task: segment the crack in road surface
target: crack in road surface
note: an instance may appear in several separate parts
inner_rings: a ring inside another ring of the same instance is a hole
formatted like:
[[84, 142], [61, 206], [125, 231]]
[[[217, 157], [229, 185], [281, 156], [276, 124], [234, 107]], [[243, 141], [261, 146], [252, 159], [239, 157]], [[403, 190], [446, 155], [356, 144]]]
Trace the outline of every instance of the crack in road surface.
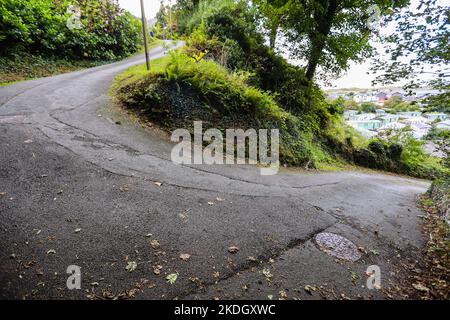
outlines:
[[[316, 295], [296, 289], [309, 285], [325, 286], [329, 292], [340, 292], [350, 297], [383, 298], [383, 292], [364, 288], [364, 273], [368, 265], [380, 265], [386, 289], [402, 281], [397, 260], [418, 254], [422, 243], [415, 198], [429, 186], [427, 181], [369, 172], [310, 172], [282, 169], [276, 176], [261, 176], [258, 167], [245, 165], [199, 166], [177, 166], [169, 160], [172, 144], [134, 124], [111, 101], [107, 94], [115, 75], [144, 61], [141, 55], [117, 63], [0, 88], [0, 281], [2, 298], [65, 298], [78, 299], [114, 297], [165, 299], [172, 298], [210, 298], [264, 299], [280, 292], [289, 292], [288, 298], [325, 298], [327, 294]], [[339, 261], [319, 250], [311, 240], [319, 231], [341, 235], [365, 250], [357, 262]], [[65, 285], [68, 265], [79, 265], [82, 271], [82, 290], [68, 290]], [[173, 272], [179, 274], [175, 284], [166, 283], [165, 277]], [[155, 59], [167, 53], [160, 47], [152, 51], [151, 58]], [[131, 273], [125, 269], [130, 261], [137, 267]], [[190, 255], [188, 260], [179, 259], [182, 253]], [[235, 253], [227, 250], [232, 246], [239, 248]]]

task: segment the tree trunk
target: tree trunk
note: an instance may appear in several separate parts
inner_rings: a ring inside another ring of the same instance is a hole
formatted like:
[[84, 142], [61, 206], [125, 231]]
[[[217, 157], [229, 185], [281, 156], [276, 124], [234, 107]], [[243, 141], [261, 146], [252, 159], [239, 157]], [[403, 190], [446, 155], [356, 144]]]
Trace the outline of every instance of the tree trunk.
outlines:
[[312, 80], [314, 76], [319, 62], [326, 44], [326, 40], [330, 32], [333, 21], [337, 11], [338, 0], [329, 0], [326, 15], [314, 17], [318, 24], [317, 30], [311, 36], [311, 46], [312, 46], [308, 63], [306, 74], [307, 79]]

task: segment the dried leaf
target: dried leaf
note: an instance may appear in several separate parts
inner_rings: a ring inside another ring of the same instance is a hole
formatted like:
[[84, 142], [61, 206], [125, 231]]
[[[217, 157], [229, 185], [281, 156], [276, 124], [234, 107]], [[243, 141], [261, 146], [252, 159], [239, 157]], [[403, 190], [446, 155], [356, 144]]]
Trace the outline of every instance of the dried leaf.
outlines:
[[235, 246], [231, 246], [228, 248], [228, 252], [233, 254], [238, 252], [239, 251], [239, 247]]
[[157, 186], [162, 186], [162, 183], [160, 182], [155, 182], [153, 183]]
[[191, 255], [186, 253], [181, 253], [183, 254], [179, 254], [181, 255], [179, 256], [181, 260], [186, 261], [190, 259]]
[[54, 254], [56, 254], [56, 251], [53, 249], [51, 249], [47, 251], [47, 255]]
[[306, 285], [304, 288], [305, 291], [311, 295], [312, 295], [312, 292], [317, 290], [317, 288], [313, 286], [309, 285]]
[[429, 292], [429, 288], [428, 288], [422, 284], [420, 283], [415, 283], [411, 285], [416, 289], [416, 290], [424, 292]]
[[163, 267], [161, 265], [157, 265], [153, 267], [153, 272], [155, 275], [159, 275], [160, 274]]
[[137, 263], [134, 261], [129, 261], [127, 264], [126, 268], [125, 269], [129, 272], [130, 272], [134, 271], [137, 267]]
[[149, 241], [150, 246], [154, 249], [158, 248], [160, 245], [159, 241], [155, 239]]
[[262, 273], [265, 277], [268, 282], [271, 282], [273, 277], [272, 273], [271, 273], [270, 269], [266, 268], [265, 267], [262, 271]]

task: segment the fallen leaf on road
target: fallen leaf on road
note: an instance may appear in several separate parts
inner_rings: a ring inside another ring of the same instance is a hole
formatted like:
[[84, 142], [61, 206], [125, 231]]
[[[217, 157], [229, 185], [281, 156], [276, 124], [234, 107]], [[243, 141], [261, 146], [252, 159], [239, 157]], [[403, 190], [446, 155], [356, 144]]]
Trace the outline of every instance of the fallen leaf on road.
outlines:
[[0, 196], [4, 196], [8, 193], [5, 192], [0, 192]]
[[353, 271], [350, 271], [351, 276], [351, 280], [354, 284], [359, 278], [359, 277], [357, 273]]
[[153, 272], [155, 275], [159, 275], [160, 274], [163, 267], [161, 265], [157, 265], [153, 267]]
[[219, 278], [220, 277], [220, 273], [218, 271], [214, 271], [213, 273], [213, 277], [215, 278]]
[[213, 204], [214, 206], [214, 202], [210, 202], [212, 201], [208, 202], [208, 205], [212, 206]]
[[415, 283], [411, 285], [416, 289], [416, 290], [424, 292], [429, 292], [429, 288], [428, 288], [422, 284], [420, 283]]
[[309, 285], [306, 285], [304, 288], [305, 291], [311, 295], [312, 295], [312, 292], [317, 290], [317, 288], [313, 286]]
[[128, 185], [125, 185], [119, 188], [120, 190], [120, 191], [124, 192], [128, 192], [129, 190]]
[[274, 299], [273, 298], [273, 295], [269, 295], [266, 297], [270, 300]]
[[191, 255], [186, 253], [182, 254], [179, 255], [181, 256], [179, 256], [181, 260], [186, 261], [190, 259]]
[[217, 197], [216, 200], [220, 202], [224, 201], [226, 200], [219, 197]]
[[268, 282], [271, 282], [272, 280], [273, 275], [272, 274], [270, 270], [271, 269], [265, 268], [262, 271], [262, 273], [265, 277]]
[[183, 213], [179, 213], [178, 215], [182, 220], [183, 218], [183, 220], [188, 218], [188, 216], [187, 215]]
[[163, 184], [160, 182], [155, 182], [154, 184], [158, 186], [161, 186]]
[[33, 142], [33, 140], [29, 139], [27, 140], [25, 140], [24, 143], [28, 144]]
[[235, 246], [231, 246], [228, 248], [228, 252], [233, 254], [238, 252], [239, 251], [239, 247]]
[[287, 293], [285, 291], [281, 290], [282, 291], [279, 291], [280, 296], [279, 300], [285, 300], [287, 297]]
[[177, 273], [171, 273], [173, 274], [169, 274], [166, 278], [167, 282], [171, 284], [174, 284], [176, 282], [178, 275]]
[[367, 254], [367, 250], [363, 247], [362, 246], [358, 247], [358, 250], [363, 253], [366, 254]]
[[147, 237], [151, 237], [152, 235], [153, 234], [149, 233], [145, 236]]
[[129, 272], [130, 272], [134, 271], [137, 267], [137, 263], [135, 261], [132, 261], [128, 262], [126, 267], [125, 269]]
[[155, 239], [149, 241], [150, 246], [154, 249], [158, 248], [160, 245], [159, 241]]
[[47, 251], [47, 255], [54, 254], [56, 254], [56, 251], [53, 249], [51, 249]]
[[79, 233], [82, 229], [80, 228], [78, 228], [74, 230], [75, 233]]

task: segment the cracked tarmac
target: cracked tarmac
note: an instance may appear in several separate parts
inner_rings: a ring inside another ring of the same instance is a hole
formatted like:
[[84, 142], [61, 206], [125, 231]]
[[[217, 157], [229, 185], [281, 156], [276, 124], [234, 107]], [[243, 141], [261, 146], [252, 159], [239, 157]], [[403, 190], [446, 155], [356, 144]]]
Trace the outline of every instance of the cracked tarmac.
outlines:
[[[282, 299], [385, 298], [384, 290], [368, 290], [365, 286], [367, 266], [380, 265], [383, 289], [398, 285], [404, 276], [398, 268], [399, 262], [417, 255], [422, 245], [416, 197], [427, 190], [427, 181], [369, 172], [307, 172], [283, 169], [277, 176], [260, 176], [258, 168], [249, 166], [178, 166], [169, 161], [171, 146], [165, 139], [142, 128], [110, 101], [108, 90], [115, 75], [144, 60], [139, 56], [114, 64], [0, 88], [0, 286], [2, 299], [84, 299], [107, 298], [164, 299]], [[347, 238], [361, 249], [362, 258], [355, 262], [340, 260], [320, 250], [312, 239], [320, 232], [331, 232]], [[82, 290], [68, 290], [66, 286], [68, 265], [81, 266]], [[165, 276], [178, 272], [178, 279], [174, 285], [166, 283]], [[163, 47], [152, 50], [152, 60], [165, 54]], [[131, 260], [138, 264], [132, 273], [124, 269]], [[191, 254], [187, 262], [179, 258], [182, 253]], [[238, 246], [238, 253], [229, 253], [229, 246]], [[149, 240], [158, 240], [159, 246], [152, 248]]]

